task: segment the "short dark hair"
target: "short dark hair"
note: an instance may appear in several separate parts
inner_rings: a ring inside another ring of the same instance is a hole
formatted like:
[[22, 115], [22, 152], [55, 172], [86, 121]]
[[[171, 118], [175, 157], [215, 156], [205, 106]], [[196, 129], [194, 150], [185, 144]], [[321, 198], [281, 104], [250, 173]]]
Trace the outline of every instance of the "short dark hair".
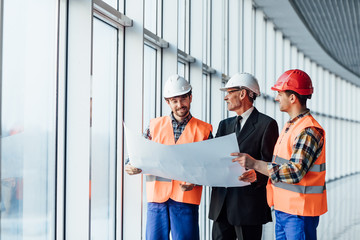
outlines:
[[306, 106], [307, 99], [310, 99], [311, 97], [311, 95], [301, 95], [294, 91], [290, 90], [285, 90], [285, 94], [286, 92], [287, 96], [291, 96], [289, 95], [293, 94], [297, 97], [299, 101], [302, 106]]

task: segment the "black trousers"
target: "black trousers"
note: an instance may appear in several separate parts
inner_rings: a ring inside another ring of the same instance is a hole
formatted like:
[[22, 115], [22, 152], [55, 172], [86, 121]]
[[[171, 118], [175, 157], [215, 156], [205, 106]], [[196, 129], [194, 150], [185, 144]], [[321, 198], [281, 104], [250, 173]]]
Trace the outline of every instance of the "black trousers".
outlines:
[[213, 240], [236, 240], [234, 239], [243, 240], [261, 240], [262, 236], [262, 224], [258, 225], [241, 225], [235, 226], [230, 224], [228, 221], [226, 214], [226, 208], [223, 207], [221, 211], [220, 215], [217, 220], [213, 222], [212, 237]]

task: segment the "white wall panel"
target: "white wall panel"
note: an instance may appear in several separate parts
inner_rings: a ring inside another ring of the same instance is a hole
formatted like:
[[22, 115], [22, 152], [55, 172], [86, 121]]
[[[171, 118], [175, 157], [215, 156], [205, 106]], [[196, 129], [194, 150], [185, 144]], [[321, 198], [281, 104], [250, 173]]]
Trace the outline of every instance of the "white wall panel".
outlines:
[[[127, 1], [125, 6], [127, 16], [133, 19], [133, 27], [125, 29], [125, 41], [124, 78], [125, 82], [124, 87], [124, 121], [128, 127], [137, 133], [141, 133], [143, 124], [142, 119], [142, 112], [143, 96], [142, 92], [143, 80], [143, 0], [133, 0], [131, 1]], [[128, 174], [124, 174], [123, 213], [123, 239], [141, 239], [142, 231], [146, 230], [142, 225], [142, 216], [144, 213], [142, 210], [142, 175], [130, 176]], [[124, 157], [127, 158], [127, 151], [124, 152]]]
[[[66, 233], [65, 238], [68, 240], [89, 239], [89, 154], [90, 150], [89, 123], [90, 110], [91, 50], [91, 37], [92, 7], [91, 2], [84, 0], [78, 1], [69, 1], [69, 25], [68, 56], [67, 101], [69, 104], [67, 107], [67, 129], [66, 146], [67, 150], [66, 161], [66, 193], [66, 224]], [[79, 29], [82, 29], [82, 34], [78, 34]]]
[[205, 94], [202, 90], [202, 80], [203, 76], [202, 72], [203, 54], [202, 52], [203, 48], [203, 21], [202, 1], [191, 1], [190, 14], [190, 50], [190, 55], [196, 58], [196, 62], [190, 64], [190, 82], [193, 88], [193, 94], [191, 106], [191, 111], [194, 116], [200, 119], [204, 119], [202, 115], [202, 106], [205, 104], [202, 100], [202, 95]]

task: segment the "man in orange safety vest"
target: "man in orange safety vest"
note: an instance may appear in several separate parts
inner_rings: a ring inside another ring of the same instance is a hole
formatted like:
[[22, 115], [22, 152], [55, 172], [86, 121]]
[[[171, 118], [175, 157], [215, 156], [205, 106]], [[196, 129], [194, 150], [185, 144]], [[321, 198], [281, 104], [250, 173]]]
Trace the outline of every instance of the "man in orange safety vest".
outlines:
[[269, 206], [274, 206], [276, 221], [275, 229], [276, 235], [276, 239], [316, 239], [316, 231], [319, 221], [319, 216], [327, 212], [327, 203], [325, 181], [326, 168], [325, 163], [325, 131], [310, 113], [310, 111], [306, 106], [307, 99], [311, 98], [313, 91], [312, 82], [310, 78], [304, 71], [298, 69], [295, 69], [284, 72], [279, 78], [276, 83], [271, 89], [278, 92], [275, 100], [280, 104], [280, 111], [289, 113], [290, 119], [285, 125], [276, 143], [274, 150], [272, 163], [268, 163], [260, 160], [256, 160], [247, 154], [241, 153], [233, 153], [232, 155], [237, 157], [232, 160], [238, 162], [244, 167], [253, 169], [269, 176], [267, 188], [267, 197]]
[[[202, 187], [189, 183], [173, 180], [151, 175], [146, 175], [146, 188], [148, 205], [147, 208], [146, 240], [159, 239], [169, 239], [169, 234], [171, 229], [172, 240], [189, 239], [199, 240], [198, 211], [198, 207], [200, 203], [202, 191]], [[157, 118], [151, 120], [149, 128], [145, 130], [144, 135], [147, 139], [163, 144], [170, 145], [188, 143], [201, 141], [212, 138], [212, 126], [192, 116], [190, 112], [190, 105], [192, 101], [192, 87], [185, 79], [177, 75], [171, 75], [165, 84], [163, 95], [172, 112], [169, 116], [165, 116]], [[136, 168], [130, 164], [126, 164], [125, 171], [131, 175], [141, 173], [141, 169]]]

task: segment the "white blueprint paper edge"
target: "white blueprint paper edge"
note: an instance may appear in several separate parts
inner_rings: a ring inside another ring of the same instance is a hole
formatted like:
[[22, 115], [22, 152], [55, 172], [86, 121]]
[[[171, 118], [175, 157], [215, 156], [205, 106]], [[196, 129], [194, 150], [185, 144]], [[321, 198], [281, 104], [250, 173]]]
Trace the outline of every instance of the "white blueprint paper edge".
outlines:
[[249, 185], [249, 183], [239, 181], [237, 178], [243, 174], [244, 168], [237, 163], [232, 162], [233, 158], [230, 153], [239, 151], [235, 133], [221, 137], [199, 142], [174, 145], [166, 145], [145, 139], [143, 136], [137, 135], [132, 132], [124, 124], [127, 147], [130, 163], [134, 166], [141, 169], [143, 174], [149, 174], [161, 177], [200, 185], [224, 187], [236, 187]]

